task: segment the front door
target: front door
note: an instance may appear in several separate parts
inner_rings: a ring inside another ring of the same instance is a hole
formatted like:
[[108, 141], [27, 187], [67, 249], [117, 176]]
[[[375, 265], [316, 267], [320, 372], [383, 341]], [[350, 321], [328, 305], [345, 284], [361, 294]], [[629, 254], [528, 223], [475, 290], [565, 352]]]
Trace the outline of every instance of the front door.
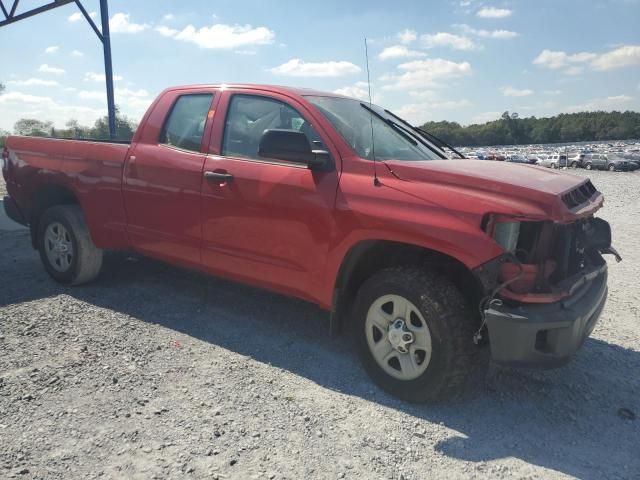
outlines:
[[[205, 156], [203, 152], [203, 140], [205, 127], [213, 97], [213, 93], [197, 93], [181, 94], [174, 92], [174, 99], [163, 99], [174, 102], [164, 106], [169, 112], [166, 119], [156, 119], [163, 127], [158, 131], [144, 133], [132, 152], [127, 162], [124, 175], [123, 189], [130, 240], [137, 251], [174, 262], [196, 266], [200, 264], [201, 233], [201, 207], [200, 194]], [[162, 104], [155, 109], [162, 110]]]
[[308, 293], [321, 283], [331, 233], [334, 229], [333, 214], [339, 175], [339, 160], [335, 151], [331, 151], [335, 168], [326, 172], [311, 171], [306, 165], [259, 157], [258, 147], [262, 133], [268, 129], [294, 129], [305, 132], [314, 149], [332, 150], [325, 136], [321, 136], [308, 112], [302, 113], [305, 107], [291, 99], [273, 94], [227, 92], [221, 97], [219, 111], [227, 113], [225, 117], [217, 116], [220, 123], [214, 126], [212, 138], [219, 139], [205, 163], [205, 181], [202, 188], [203, 214], [203, 264], [213, 272], [283, 292], [312, 299]]

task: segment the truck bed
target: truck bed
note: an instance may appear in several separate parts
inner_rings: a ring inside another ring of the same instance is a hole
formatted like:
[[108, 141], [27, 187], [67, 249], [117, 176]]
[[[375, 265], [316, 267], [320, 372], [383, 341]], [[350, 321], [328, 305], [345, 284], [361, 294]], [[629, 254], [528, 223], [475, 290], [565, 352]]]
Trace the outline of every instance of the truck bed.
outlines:
[[22, 214], [28, 221], [33, 210], [38, 208], [39, 196], [60, 194], [59, 187], [48, 189], [49, 185], [66, 187], [73, 192], [77, 192], [76, 201], [87, 211], [93, 212], [87, 220], [96, 245], [112, 245], [114, 241], [119, 245], [126, 245], [125, 216], [121, 190], [123, 169], [129, 148], [129, 142], [93, 140], [77, 140], [14, 136], [9, 136], [7, 140], [8, 159], [3, 173], [6, 180], [8, 193], [22, 206]]

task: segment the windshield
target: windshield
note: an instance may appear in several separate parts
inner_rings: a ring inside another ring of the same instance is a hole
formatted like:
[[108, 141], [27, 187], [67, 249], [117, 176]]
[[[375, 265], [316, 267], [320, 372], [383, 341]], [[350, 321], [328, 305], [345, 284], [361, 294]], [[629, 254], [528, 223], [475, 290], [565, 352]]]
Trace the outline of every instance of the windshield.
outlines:
[[[438, 154], [434, 152], [438, 148], [433, 146], [427, 147], [428, 142], [411, 130], [411, 128], [398, 122], [396, 118], [392, 117], [379, 107], [372, 105], [369, 112], [369, 104], [364, 104], [357, 100], [339, 97], [307, 96], [305, 97], [321, 112], [360, 157], [373, 160], [375, 151], [375, 160], [388, 160], [393, 159], [411, 161], [443, 159], [444, 153]], [[372, 140], [372, 124], [373, 126], [373, 143]]]

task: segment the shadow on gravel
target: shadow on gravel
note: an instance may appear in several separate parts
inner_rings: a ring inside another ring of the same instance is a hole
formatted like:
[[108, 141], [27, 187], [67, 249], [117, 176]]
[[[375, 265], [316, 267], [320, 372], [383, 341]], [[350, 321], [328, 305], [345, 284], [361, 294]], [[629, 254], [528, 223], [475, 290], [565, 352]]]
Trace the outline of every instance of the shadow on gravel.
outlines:
[[511, 457], [579, 478], [596, 479], [605, 477], [636, 478], [640, 471], [640, 459], [628, 457], [628, 449], [618, 445], [640, 445], [640, 421], [624, 420], [616, 414], [624, 406], [638, 413], [640, 353], [591, 338], [573, 362], [565, 368], [547, 372], [491, 368], [487, 378], [477, 378], [464, 397], [446, 405], [411, 405], [386, 395], [370, 383], [352, 351], [348, 338], [329, 339], [327, 314], [307, 303], [164, 265], [154, 261], [117, 255], [109, 257], [99, 281], [85, 287], [67, 288], [57, 285], [46, 276], [24, 233], [0, 234], [0, 249], [5, 253], [0, 260], [0, 307], [65, 294], [94, 305], [111, 309], [152, 324], [156, 324], [305, 377], [323, 387], [346, 395], [355, 396], [427, 421], [440, 424], [457, 431], [458, 435], [435, 444], [435, 449], [445, 455], [472, 462]]

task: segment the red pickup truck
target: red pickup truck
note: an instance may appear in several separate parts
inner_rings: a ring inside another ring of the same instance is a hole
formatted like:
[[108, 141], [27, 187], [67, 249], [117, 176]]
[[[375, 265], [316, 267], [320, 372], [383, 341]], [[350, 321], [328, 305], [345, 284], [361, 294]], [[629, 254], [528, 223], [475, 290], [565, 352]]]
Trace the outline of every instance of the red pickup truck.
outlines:
[[607, 266], [601, 254], [613, 252], [609, 223], [594, 216], [604, 199], [588, 179], [532, 166], [447, 158], [443, 143], [382, 108], [337, 95], [302, 89], [253, 85], [200, 85], [166, 89], [149, 107], [131, 143], [9, 137], [3, 155], [3, 173], [9, 195], [3, 200], [7, 215], [30, 228], [33, 247], [38, 249], [46, 271], [58, 282], [75, 285], [92, 280], [100, 271], [104, 249], [130, 249], [151, 257], [314, 302], [329, 312], [332, 333], [350, 327], [366, 371], [382, 388], [410, 402], [442, 399], [460, 389], [478, 357], [475, 353], [488, 345], [494, 361], [510, 365], [553, 366], [566, 362], [592, 332], [607, 297]]

